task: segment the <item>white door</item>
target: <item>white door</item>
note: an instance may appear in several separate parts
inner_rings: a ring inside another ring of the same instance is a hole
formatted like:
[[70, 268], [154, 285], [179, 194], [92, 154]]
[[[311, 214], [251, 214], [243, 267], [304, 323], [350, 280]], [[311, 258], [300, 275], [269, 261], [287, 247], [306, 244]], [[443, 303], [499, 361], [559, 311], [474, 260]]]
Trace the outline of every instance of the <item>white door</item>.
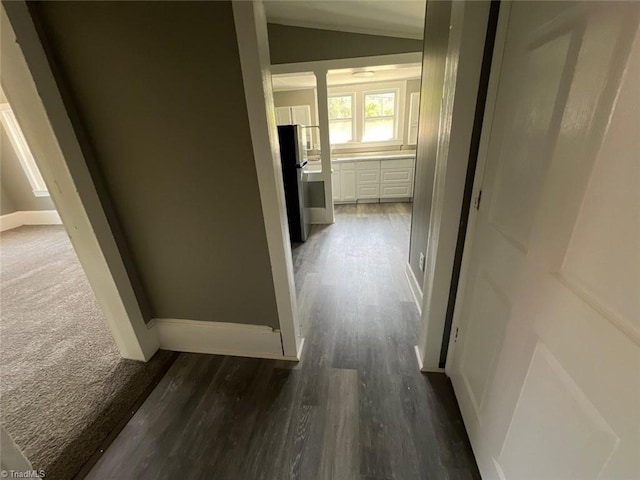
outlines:
[[513, 2], [509, 8], [502, 2], [500, 26], [506, 27], [506, 40], [499, 78], [496, 102], [488, 138], [481, 202], [473, 227], [464, 287], [456, 307], [457, 338], [448, 368], [483, 479], [534, 480], [640, 479], [640, 72], [639, 3], [597, 3]]

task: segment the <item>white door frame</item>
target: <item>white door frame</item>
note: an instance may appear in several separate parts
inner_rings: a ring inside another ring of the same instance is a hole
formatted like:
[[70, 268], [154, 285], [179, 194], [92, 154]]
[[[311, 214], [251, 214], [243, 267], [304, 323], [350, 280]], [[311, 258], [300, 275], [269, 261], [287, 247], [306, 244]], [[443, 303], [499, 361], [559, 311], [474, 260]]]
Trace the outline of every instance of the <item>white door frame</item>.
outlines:
[[[509, 2], [501, 2], [497, 26], [488, 87], [479, 148], [472, 193], [472, 202], [476, 199], [480, 198], [487, 158], [490, 135], [493, 121], [500, 75], [505, 46], [508, 23], [511, 6]], [[450, 375], [450, 369], [456, 345], [456, 332], [459, 326], [461, 308], [467, 281], [467, 276], [474, 238], [475, 228], [478, 215], [478, 209], [471, 207], [469, 212], [458, 286], [454, 309], [445, 368], [446, 374]]]
[[92, 178], [80, 143], [68, 114], [55, 78], [25, 1], [2, 2], [1, 20], [2, 70], [2, 87], [21, 126], [54, 203], [103, 312], [120, 353], [124, 358], [146, 361], [158, 350], [157, 334], [148, 328], [111, 228]]
[[302, 338], [296, 299], [293, 266], [285, 203], [281, 164], [271, 78], [266, 17], [263, 4], [259, 2], [233, 1], [233, 12], [254, 156], [273, 278], [284, 358], [299, 360], [304, 342]]
[[441, 112], [431, 210], [423, 287], [421, 330], [416, 351], [421, 371], [443, 371], [439, 364], [457, 240], [475, 112], [490, 6], [490, 1], [476, 2], [453, 2], [451, 12], [451, 23], [446, 65], [442, 108]]

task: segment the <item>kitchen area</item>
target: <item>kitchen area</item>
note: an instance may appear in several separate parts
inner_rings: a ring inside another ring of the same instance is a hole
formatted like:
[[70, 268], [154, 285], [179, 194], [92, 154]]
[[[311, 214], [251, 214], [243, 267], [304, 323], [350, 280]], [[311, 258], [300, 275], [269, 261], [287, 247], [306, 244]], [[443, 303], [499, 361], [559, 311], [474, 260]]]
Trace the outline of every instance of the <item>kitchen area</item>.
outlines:
[[[277, 122], [280, 130], [287, 125], [298, 125], [298, 160], [294, 161], [299, 171], [301, 212], [307, 224], [332, 224], [334, 207], [343, 204], [412, 202], [416, 164], [421, 64], [415, 63], [327, 70], [325, 92], [318, 88], [318, 77], [312, 72], [301, 72], [273, 75], [274, 101]], [[322, 129], [319, 98], [327, 101], [328, 146], [330, 173], [323, 166]], [[285, 194], [289, 199], [294, 194]]]

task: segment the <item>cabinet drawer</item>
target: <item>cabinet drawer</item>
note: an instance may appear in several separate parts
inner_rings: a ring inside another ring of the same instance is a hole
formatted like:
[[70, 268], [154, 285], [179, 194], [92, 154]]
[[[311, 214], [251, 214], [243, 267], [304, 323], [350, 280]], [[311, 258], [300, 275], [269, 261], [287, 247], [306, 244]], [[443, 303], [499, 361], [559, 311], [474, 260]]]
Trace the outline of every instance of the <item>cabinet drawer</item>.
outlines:
[[415, 158], [407, 158], [405, 159], [401, 159], [385, 160], [381, 161], [381, 168], [384, 169], [408, 168], [414, 168]]
[[400, 183], [396, 184], [383, 184], [381, 187], [380, 198], [400, 198], [411, 197], [412, 188], [410, 183]]
[[356, 162], [356, 170], [379, 170], [381, 162], [377, 160], [375, 161], [362, 161]]
[[363, 199], [375, 199], [379, 198], [380, 187], [379, 184], [367, 184], [363, 185], [358, 185], [358, 194], [357, 196], [358, 200]]
[[378, 184], [380, 181], [380, 170], [367, 169], [369, 170], [357, 170], [357, 180], [359, 184]]
[[338, 165], [341, 171], [355, 170], [355, 163], [353, 162], [336, 162], [335, 165]]
[[389, 169], [385, 168], [381, 170], [381, 183], [386, 184], [386, 183], [405, 182], [410, 182], [412, 179], [412, 168], [399, 168]]

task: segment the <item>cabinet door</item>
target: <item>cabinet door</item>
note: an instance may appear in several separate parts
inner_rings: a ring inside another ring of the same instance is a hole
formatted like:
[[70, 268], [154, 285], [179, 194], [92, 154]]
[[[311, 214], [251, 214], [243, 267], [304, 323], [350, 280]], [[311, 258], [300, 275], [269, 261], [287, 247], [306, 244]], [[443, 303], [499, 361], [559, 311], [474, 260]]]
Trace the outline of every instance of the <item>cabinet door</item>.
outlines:
[[356, 170], [342, 170], [341, 168], [340, 175], [341, 199], [343, 201], [354, 201], [357, 199], [356, 182]]
[[310, 105], [302, 105], [298, 106], [291, 106], [291, 119], [293, 124], [298, 124], [302, 125], [307, 126], [311, 125]]
[[358, 185], [371, 184], [380, 184], [380, 161], [362, 161], [357, 163], [356, 162], [357, 179]]
[[338, 167], [334, 166], [331, 177], [332, 181], [332, 193], [334, 201], [341, 201], [341, 173]]
[[357, 196], [358, 200], [376, 200], [380, 198], [380, 185], [377, 183], [373, 184], [358, 184], [357, 192]]
[[292, 124], [291, 107], [276, 107], [276, 115], [277, 125], [288, 125]]
[[[297, 124], [302, 125], [307, 127], [313, 124], [311, 122], [310, 105], [302, 105], [298, 106], [291, 106], [291, 119], [293, 124]], [[306, 145], [309, 150], [312, 146], [313, 142], [312, 135], [313, 130], [309, 128], [305, 128], [303, 131], [305, 135], [306, 139]]]

